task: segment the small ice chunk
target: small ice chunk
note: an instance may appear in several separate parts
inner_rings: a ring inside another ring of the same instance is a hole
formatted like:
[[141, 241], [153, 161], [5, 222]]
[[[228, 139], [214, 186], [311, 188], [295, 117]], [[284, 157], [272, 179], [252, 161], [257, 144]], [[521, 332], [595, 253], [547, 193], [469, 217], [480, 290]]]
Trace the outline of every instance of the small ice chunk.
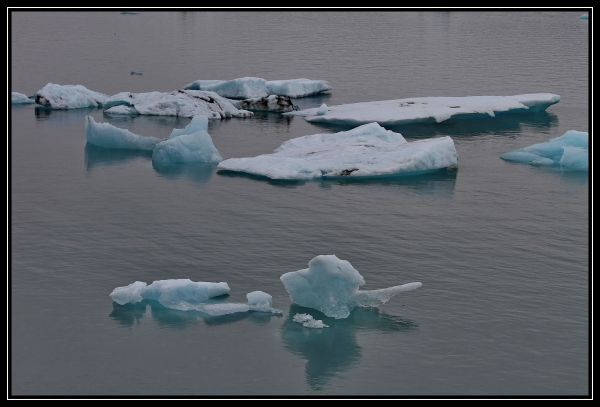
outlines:
[[165, 307], [180, 310], [195, 310], [198, 304], [203, 303], [212, 298], [224, 295], [229, 293], [230, 289], [227, 283], [223, 282], [218, 283], [206, 282], [194, 282], [188, 279], [172, 279], [168, 280], [159, 280], [155, 281], [142, 290], [142, 298], [157, 301]]
[[328, 106], [324, 103], [316, 110], [316, 115], [323, 115], [327, 114], [328, 110]]
[[266, 82], [267, 94], [283, 95], [295, 98], [305, 97], [327, 92], [331, 90], [331, 86], [327, 81], [321, 80], [314, 80], [303, 78], [298, 78], [300, 79], [278, 80], [270, 81]]
[[137, 281], [126, 286], [120, 287], [115, 288], [109, 295], [113, 301], [120, 305], [131, 304], [141, 302], [144, 298], [142, 295], [143, 290], [146, 288], [147, 284], [145, 282]]
[[588, 141], [589, 137], [587, 132], [583, 132], [571, 130], [564, 133], [562, 136], [551, 139], [549, 141], [532, 145], [506, 153], [501, 155], [501, 158], [507, 161], [528, 164], [538, 166], [552, 166], [559, 167], [564, 170], [573, 171], [588, 171]]
[[140, 150], [150, 151], [154, 149], [155, 145], [162, 140], [154, 137], [146, 137], [135, 134], [128, 130], [119, 128], [107, 123], [97, 123], [91, 116], [87, 115], [85, 123], [85, 130], [87, 142], [93, 145], [105, 148], [117, 149]]
[[317, 134], [291, 139], [282, 144], [274, 153], [244, 158], [231, 158], [221, 162], [218, 167], [221, 170], [243, 172], [272, 179], [289, 180], [306, 180], [318, 178], [356, 177], [379, 177], [403, 175], [416, 175], [457, 166], [457, 155], [453, 140], [449, 137], [436, 138], [407, 142], [402, 135], [385, 129], [375, 122], [345, 132]]
[[348, 317], [354, 307], [376, 307], [384, 304], [400, 292], [408, 291], [421, 287], [421, 283], [411, 283], [380, 290], [359, 291], [359, 287], [365, 284], [364, 278], [348, 261], [342, 260], [333, 255], [320, 255], [312, 259], [309, 263], [309, 268], [283, 274], [280, 278], [292, 301], [301, 306], [315, 309], [322, 312], [327, 316], [339, 319]]
[[293, 316], [293, 321], [303, 325], [304, 327], [316, 329], [321, 329], [330, 326], [324, 324], [322, 320], [315, 320], [314, 317], [309, 314], [300, 314], [298, 313]]
[[554, 94], [540, 93], [509, 96], [478, 96], [456, 97], [426, 97], [366, 102], [329, 106], [327, 112], [323, 115], [321, 108], [314, 108], [290, 112], [284, 114], [303, 116], [309, 122], [356, 126], [367, 123], [376, 122], [382, 125], [400, 125], [410, 123], [441, 123], [454, 118], [460, 118], [495, 117], [497, 113], [505, 112], [518, 113], [543, 111], [551, 105], [559, 102], [560, 96]]
[[282, 314], [282, 311], [272, 308], [272, 296], [269, 294], [262, 291], [253, 291], [246, 295], [249, 308], [250, 311], [261, 312], [276, 314]]
[[11, 104], [30, 104], [34, 103], [34, 101], [24, 94], [17, 92], [12, 92], [11, 97]]
[[81, 85], [62, 85], [47, 83], [43, 88], [36, 92], [35, 99], [37, 104], [53, 109], [64, 109], [93, 108], [102, 107], [108, 96], [104, 94], [90, 90]]
[[214, 92], [221, 96], [232, 99], [245, 99], [266, 97], [268, 94], [266, 88], [266, 83], [265, 79], [253, 77], [244, 77], [231, 80], [201, 80], [195, 81], [185, 86], [184, 89], [210, 91]]

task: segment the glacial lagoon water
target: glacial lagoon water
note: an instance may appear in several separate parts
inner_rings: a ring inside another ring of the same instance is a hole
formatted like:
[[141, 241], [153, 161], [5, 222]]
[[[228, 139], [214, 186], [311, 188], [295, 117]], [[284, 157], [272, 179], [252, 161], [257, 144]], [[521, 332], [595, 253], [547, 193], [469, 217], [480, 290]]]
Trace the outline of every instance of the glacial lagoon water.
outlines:
[[[459, 157], [458, 172], [364, 183], [336, 181], [285, 184], [216, 172], [211, 166], [189, 165], [165, 171], [153, 169], [149, 154], [104, 150], [84, 145], [85, 114], [140, 134], [163, 138], [190, 119], [157, 117], [105, 118], [99, 110], [45, 111], [30, 105], [11, 108], [12, 394], [220, 395], [374, 395], [582, 395], [588, 392], [588, 176], [503, 162], [500, 154], [576, 130], [588, 131], [588, 22], [579, 19], [580, 12], [362, 12], [328, 13], [189, 12], [122, 14], [118, 12], [78, 13], [17, 12], [12, 14], [12, 89], [30, 95], [47, 83], [79, 83], [100, 92], [171, 90], [197, 79], [225, 79], [246, 76], [279, 79], [301, 77], [329, 80], [334, 87], [332, 95], [300, 100], [301, 107], [423, 96], [505, 95], [535, 92], [560, 93], [562, 101], [541, 114], [395, 129], [410, 139], [448, 135], [454, 138]], [[347, 320], [332, 320], [310, 312], [331, 327], [311, 330], [291, 321], [294, 314], [308, 311], [291, 304], [278, 276], [304, 267], [315, 254], [334, 254], [348, 261], [366, 277], [368, 290], [420, 280], [421, 289], [400, 295], [378, 310], [356, 309]], [[260, 289], [273, 295], [273, 306], [285, 311], [283, 317], [253, 314], [206, 319], [196, 314], [168, 310], [150, 302], [128, 307], [113, 306], [108, 295], [117, 285], [168, 278], [190, 278], [196, 281], [228, 281], [233, 302], [245, 302], [245, 293]], [[268, 153], [289, 138], [333, 130], [273, 114], [258, 114], [253, 118], [210, 122], [209, 133], [225, 158]]]

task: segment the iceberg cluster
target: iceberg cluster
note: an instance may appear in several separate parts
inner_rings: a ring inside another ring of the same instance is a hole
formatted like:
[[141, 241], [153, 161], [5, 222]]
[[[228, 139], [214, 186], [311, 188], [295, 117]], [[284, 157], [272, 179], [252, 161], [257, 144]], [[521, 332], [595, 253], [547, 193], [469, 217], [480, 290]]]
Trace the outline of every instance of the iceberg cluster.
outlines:
[[387, 130], [375, 122], [351, 130], [332, 134], [317, 134], [291, 139], [282, 144], [274, 153], [244, 158], [233, 158], [222, 161], [217, 168], [223, 170], [240, 172], [282, 180], [305, 180], [319, 178], [346, 177], [371, 177], [419, 174], [457, 166], [457, 155], [453, 140], [449, 137], [444, 137], [407, 142], [401, 134]]
[[35, 99], [36, 103], [45, 107], [53, 109], [66, 109], [93, 108], [102, 107], [105, 102], [109, 97], [104, 94], [90, 90], [81, 85], [61, 85], [49, 83], [36, 92]]
[[249, 77], [244, 77], [231, 80], [197, 80], [185, 86], [183, 89], [212, 91], [224, 97], [234, 99], [248, 99], [261, 98], [271, 95], [287, 96], [297, 98], [319, 94], [331, 90], [329, 83], [323, 80], [312, 80], [303, 78], [297, 79], [267, 81], [263, 78]]
[[458, 97], [424, 97], [381, 101], [365, 102], [332, 106], [315, 108], [286, 113], [286, 114], [303, 116], [307, 121], [317, 123], [327, 123], [337, 125], [359, 125], [372, 122], [376, 122], [382, 125], [398, 125], [412, 123], [440, 123], [453, 118], [470, 118], [482, 116], [494, 117], [498, 113], [508, 112], [512, 113], [542, 111], [551, 105], [559, 102], [560, 97], [554, 94], [541, 93], [510, 96], [480, 96]]
[[320, 255], [310, 261], [307, 269], [285, 273], [280, 278], [292, 301], [301, 306], [315, 309], [330, 317], [339, 319], [348, 317], [354, 307], [376, 307], [386, 303], [394, 296], [401, 292], [413, 290], [422, 286], [419, 282], [411, 283], [379, 290], [359, 290], [365, 283], [363, 276], [347, 261], [339, 259], [334, 255]]
[[522, 163], [538, 166], [546, 166], [559, 167], [564, 170], [573, 171], [588, 171], [588, 143], [589, 137], [587, 132], [583, 132], [571, 130], [558, 137], [554, 138], [546, 142], [536, 144], [503, 154], [501, 158], [507, 161]]
[[304, 313], [302, 314], [298, 313], [293, 316], [293, 321], [297, 323], [301, 324], [305, 327], [309, 328], [318, 329], [329, 327], [328, 325], [324, 324], [322, 320], [315, 320], [313, 316]]
[[268, 294], [261, 291], [255, 291], [247, 294], [248, 304], [238, 303], [214, 302], [214, 298], [229, 294], [230, 289], [227, 283], [223, 282], [218, 283], [206, 282], [194, 282], [188, 279], [171, 279], [169, 280], [158, 280], [149, 285], [144, 282], [137, 281], [126, 286], [115, 288], [109, 295], [114, 302], [120, 305], [133, 304], [148, 300], [156, 301], [166, 308], [182, 311], [198, 311], [211, 316], [220, 316], [249, 311], [276, 314], [283, 314], [280, 310], [272, 308], [272, 297]]
[[214, 145], [211, 137], [207, 131], [208, 127], [208, 119], [204, 116], [195, 116], [189, 124], [183, 129], [174, 129], [168, 139], [160, 142], [154, 147], [152, 157], [153, 164], [159, 167], [194, 162], [199, 162], [209, 164], [217, 164], [222, 160], [222, 156]]
[[30, 104], [34, 103], [34, 101], [24, 94], [17, 92], [12, 92], [11, 95], [11, 104]]
[[252, 117], [252, 112], [238, 109], [227, 99], [213, 92], [192, 90], [178, 90], [171, 92], [153, 92], [137, 93], [123, 92], [116, 94], [105, 100], [104, 105], [105, 113], [109, 114], [146, 115], [153, 115], [187, 117], [204, 116], [210, 119], [222, 119], [234, 117]]
[[135, 134], [128, 130], [119, 128], [107, 123], [97, 123], [92, 117], [88, 115], [85, 122], [85, 128], [86, 138], [88, 143], [99, 147], [117, 149], [139, 150], [150, 151], [154, 149], [155, 145], [162, 140], [154, 137], [146, 137]]

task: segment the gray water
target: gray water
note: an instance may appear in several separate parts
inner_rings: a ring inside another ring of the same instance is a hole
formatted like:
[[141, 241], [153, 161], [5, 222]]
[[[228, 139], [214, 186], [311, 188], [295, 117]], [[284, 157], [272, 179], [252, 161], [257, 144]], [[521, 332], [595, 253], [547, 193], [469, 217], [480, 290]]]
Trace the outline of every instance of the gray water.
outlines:
[[[334, 88], [332, 95], [298, 101], [304, 106], [423, 96], [504, 95], [539, 92], [560, 93], [562, 101], [543, 114], [400, 128], [407, 138], [452, 135], [460, 158], [458, 172], [366, 183], [335, 182], [279, 183], [218, 173], [213, 169], [195, 165], [157, 173], [148, 155], [86, 148], [83, 127], [85, 114], [147, 136], [166, 137], [173, 127], [182, 127], [190, 120], [158, 117], [107, 118], [99, 110], [37, 111], [33, 106], [11, 107], [12, 251], [12, 390], [13, 394], [224, 395], [330, 394], [431, 395], [580, 395], [588, 392], [588, 177], [503, 162], [499, 154], [557, 136], [570, 129], [588, 131], [588, 22], [579, 20], [580, 12], [388, 12], [316, 13], [234, 12], [121, 13], [17, 12], [12, 14], [12, 90], [31, 95], [48, 82], [81, 84], [100, 92], [172, 90], [194, 80], [257, 76], [273, 79], [303, 77], [329, 80]], [[419, 280], [424, 288], [397, 297], [378, 310], [357, 310], [346, 320], [329, 320], [325, 330], [308, 330], [290, 321], [296, 311], [279, 280], [282, 273], [303, 268], [314, 255], [332, 253], [351, 262], [365, 277], [367, 290]], [[190, 278], [196, 281], [227, 281], [232, 289], [230, 300], [244, 302], [247, 291], [263, 290], [273, 295], [274, 306], [284, 310], [283, 318], [251, 314], [211, 319], [146, 303], [135, 307], [114, 307], [108, 295], [118, 285], [169, 278]], [[225, 158], [267, 153], [289, 138], [330, 131], [296, 118], [267, 114], [210, 123], [209, 133]]]

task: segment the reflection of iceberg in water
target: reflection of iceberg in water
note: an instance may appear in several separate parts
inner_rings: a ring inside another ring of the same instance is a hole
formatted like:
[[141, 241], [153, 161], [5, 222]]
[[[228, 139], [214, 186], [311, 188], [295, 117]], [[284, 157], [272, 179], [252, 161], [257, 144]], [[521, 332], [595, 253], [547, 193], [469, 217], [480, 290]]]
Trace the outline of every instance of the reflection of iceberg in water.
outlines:
[[209, 181], [215, 171], [216, 166], [203, 163], [195, 163], [177, 164], [166, 166], [158, 166], [153, 164], [154, 170], [162, 177], [170, 179], [188, 179], [198, 184], [203, 184]]
[[125, 327], [129, 327], [139, 322], [145, 314], [147, 305], [146, 301], [140, 303], [133, 304], [119, 305], [113, 302], [113, 310], [109, 315], [112, 319], [116, 321], [121, 325]]
[[[292, 305], [281, 332], [284, 344], [287, 349], [306, 360], [306, 365], [305, 369], [307, 382], [313, 390], [319, 390], [332, 378], [349, 369], [361, 359], [362, 351], [356, 340], [356, 331], [367, 330], [382, 332], [397, 332], [408, 331], [417, 327], [415, 322], [388, 315], [374, 308], [358, 308], [353, 311], [348, 318], [339, 320], [328, 318], [314, 310], [298, 306]], [[298, 313], [307, 313], [312, 315], [317, 319], [321, 319], [330, 327], [321, 329], [314, 329], [306, 328], [292, 320], [293, 316]]]
[[137, 159], [150, 159], [152, 153], [151, 151], [131, 150], [109, 149], [99, 147], [86, 143], [85, 150], [85, 162], [86, 170], [90, 171], [97, 167], [118, 165]]

